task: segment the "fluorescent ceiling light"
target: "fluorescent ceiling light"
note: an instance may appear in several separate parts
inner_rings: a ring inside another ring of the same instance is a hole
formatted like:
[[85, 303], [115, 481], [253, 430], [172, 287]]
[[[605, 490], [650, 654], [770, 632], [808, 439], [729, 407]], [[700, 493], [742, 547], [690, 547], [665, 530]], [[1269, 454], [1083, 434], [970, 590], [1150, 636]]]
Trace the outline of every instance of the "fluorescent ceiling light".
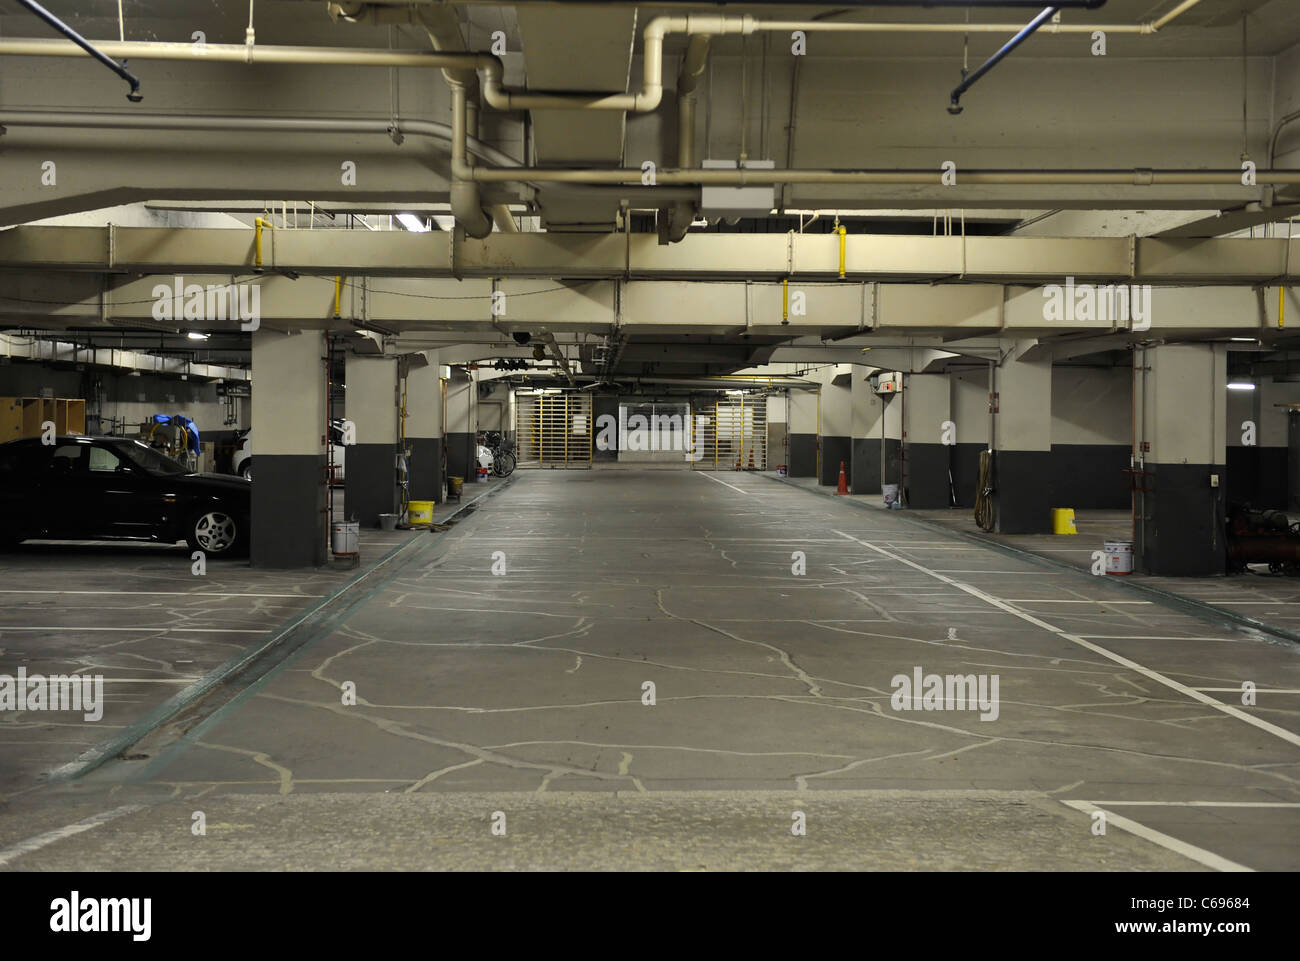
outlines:
[[194, 331], [192, 331], [187, 334], [188, 339], [199, 341], [207, 340], [210, 334]]
[[408, 231], [415, 232], [427, 232], [429, 228], [425, 220], [409, 213], [400, 213], [395, 217]]
[[1226, 387], [1231, 390], [1254, 390], [1256, 386], [1252, 383], [1242, 382], [1229, 382]]
[[1257, 338], [1249, 337], [1231, 337], [1230, 340], [1236, 342], [1248, 342], [1252, 343], [1256, 342]]

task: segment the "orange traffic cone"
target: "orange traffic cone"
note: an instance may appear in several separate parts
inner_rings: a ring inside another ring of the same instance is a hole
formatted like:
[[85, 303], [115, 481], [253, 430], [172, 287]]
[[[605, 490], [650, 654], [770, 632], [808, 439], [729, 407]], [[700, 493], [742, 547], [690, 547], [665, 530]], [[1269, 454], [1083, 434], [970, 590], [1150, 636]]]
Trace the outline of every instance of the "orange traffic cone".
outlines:
[[838, 482], [838, 487], [834, 494], [841, 495], [847, 495], [850, 493], [848, 489], [845, 468], [845, 462], [841, 460]]

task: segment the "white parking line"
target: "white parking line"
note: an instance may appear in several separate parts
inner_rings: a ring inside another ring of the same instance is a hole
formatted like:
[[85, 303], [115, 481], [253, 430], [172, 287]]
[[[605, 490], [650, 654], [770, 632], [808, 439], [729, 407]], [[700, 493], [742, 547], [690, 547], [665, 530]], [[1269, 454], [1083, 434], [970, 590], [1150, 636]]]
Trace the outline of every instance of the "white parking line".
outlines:
[[228, 592], [150, 591], [67, 591], [45, 590], [19, 590], [3, 589], [0, 594], [107, 595], [156, 596], [229, 597], [280, 598], [294, 598], [307, 599], [318, 598], [324, 595], [304, 594], [244, 593]]
[[1083, 800], [1062, 800], [1064, 804], [1090, 816], [1097, 810], [1105, 811], [1107, 825], [1117, 827], [1203, 865], [1224, 872], [1253, 872], [1253, 869], [1219, 856], [1209, 851], [1160, 832], [1110, 811], [1098, 804]]
[[1092, 802], [1100, 807], [1111, 806], [1162, 806], [1195, 807], [1250, 808], [1300, 808], [1300, 802], [1252, 802], [1230, 801], [1161, 801], [1153, 800], [1139, 801], [1105, 800]]
[[[1209, 692], [1222, 692], [1235, 693], [1239, 694], [1243, 692], [1242, 687], [1195, 687], [1194, 690]], [[1300, 689], [1267, 689], [1257, 688], [1253, 693], [1264, 694], [1300, 694]]]
[[102, 627], [80, 626], [28, 626], [0, 625], [0, 632], [7, 631], [68, 631], [91, 632], [127, 632], [138, 631], [150, 632], [219, 633], [264, 634], [272, 632], [268, 629], [223, 629], [145, 626], [135, 627]]
[[1070, 604], [1098, 604], [1121, 605], [1151, 605], [1152, 601], [1132, 600], [1084, 600], [1062, 599], [1016, 598], [1006, 599], [1010, 603]]
[[1082, 636], [1065, 631], [972, 586], [930, 570], [921, 565], [840, 531], [832, 531], [880, 554], [938, 579], [1024, 621], [1090, 650], [1146, 677], [1297, 746], [1300, 746], [1300, 734], [1287, 730], [1212, 698], [1207, 695], [1087, 640]]
[[753, 492], [747, 491], [714, 477], [710, 473], [702, 471], [695, 471], [694, 473], [716, 482], [724, 486], [743, 494], [749, 494]]
[[89, 817], [78, 822], [30, 838], [0, 850], [0, 867], [19, 857], [126, 815], [144, 809], [139, 805], [128, 805]]

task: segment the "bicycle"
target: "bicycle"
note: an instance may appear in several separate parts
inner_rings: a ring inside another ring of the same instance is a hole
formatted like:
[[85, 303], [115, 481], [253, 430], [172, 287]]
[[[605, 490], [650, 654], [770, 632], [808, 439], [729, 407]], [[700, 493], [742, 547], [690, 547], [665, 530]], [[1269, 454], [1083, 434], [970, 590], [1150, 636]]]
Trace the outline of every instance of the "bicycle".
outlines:
[[493, 462], [492, 466], [493, 474], [498, 477], [505, 477], [513, 473], [517, 463], [513, 445], [506, 441], [499, 432], [493, 431], [484, 433], [481, 443], [493, 454]]

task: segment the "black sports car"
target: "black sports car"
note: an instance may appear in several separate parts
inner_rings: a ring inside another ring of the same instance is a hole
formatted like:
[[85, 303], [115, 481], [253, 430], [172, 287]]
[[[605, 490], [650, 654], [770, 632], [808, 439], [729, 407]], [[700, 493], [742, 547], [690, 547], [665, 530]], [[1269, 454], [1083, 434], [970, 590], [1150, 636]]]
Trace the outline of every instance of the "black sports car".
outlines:
[[245, 479], [216, 474], [192, 473], [138, 440], [116, 437], [60, 436], [51, 446], [34, 437], [0, 444], [0, 546], [13, 545], [25, 539], [130, 539], [172, 543], [182, 540], [211, 557], [230, 556], [247, 551], [251, 483]]

